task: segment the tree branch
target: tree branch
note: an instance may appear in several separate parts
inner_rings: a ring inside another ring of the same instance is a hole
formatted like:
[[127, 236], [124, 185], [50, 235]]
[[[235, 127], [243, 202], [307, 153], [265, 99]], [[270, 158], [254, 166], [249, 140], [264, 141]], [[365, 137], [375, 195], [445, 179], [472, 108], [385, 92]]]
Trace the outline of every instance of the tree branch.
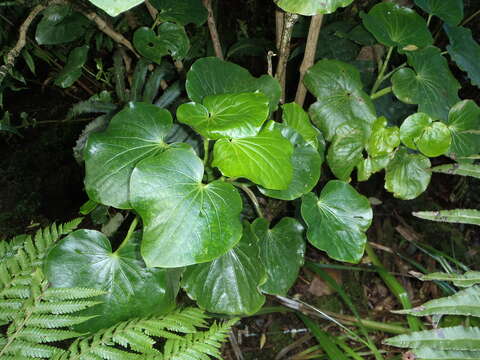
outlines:
[[212, 7], [212, 0], [203, 0], [203, 3], [208, 12], [208, 18], [207, 20], [210, 33], [214, 49], [216, 55], [219, 59], [224, 60], [223, 53], [215, 20]]

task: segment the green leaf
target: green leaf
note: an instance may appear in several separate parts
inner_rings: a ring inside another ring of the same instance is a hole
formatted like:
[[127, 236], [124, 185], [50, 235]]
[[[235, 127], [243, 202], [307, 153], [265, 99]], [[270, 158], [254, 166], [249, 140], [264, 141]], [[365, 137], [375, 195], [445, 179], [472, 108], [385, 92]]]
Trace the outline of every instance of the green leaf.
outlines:
[[400, 131], [398, 127], [387, 127], [387, 119], [384, 117], [380, 117], [374, 122], [372, 130], [372, 134], [367, 144], [367, 150], [370, 156], [374, 158], [387, 155], [393, 152], [394, 149], [400, 145]]
[[414, 0], [416, 5], [423, 9], [427, 13], [437, 16], [447, 23], [454, 26], [460, 23], [464, 16], [464, 7], [463, 0], [451, 0], [447, 1], [443, 0]]
[[211, 262], [188, 267], [184, 273], [181, 286], [187, 293], [189, 297], [197, 301], [198, 305], [210, 312], [226, 314], [252, 314], [258, 311], [265, 302], [265, 298], [259, 291], [258, 287], [266, 281], [266, 272], [259, 256], [259, 248], [258, 241], [252, 232], [250, 223], [244, 223], [243, 237], [237, 245], [225, 254]]
[[434, 211], [414, 212], [413, 215], [420, 218], [433, 221], [455, 223], [459, 223], [475, 225], [480, 225], [480, 211], [471, 209], [457, 209], [455, 210], [448, 210]]
[[394, 313], [404, 314], [408, 314], [416, 316], [443, 315], [456, 315], [480, 317], [480, 286], [474, 286], [458, 292], [450, 296], [432, 300], [412, 309], [396, 311]]
[[55, 85], [59, 86], [63, 88], [67, 88], [74, 84], [76, 80], [81, 77], [82, 73], [82, 68], [87, 60], [89, 48], [88, 44], [83, 46], [73, 49], [70, 53], [68, 57], [67, 62], [65, 66], [60, 72], [55, 80]]
[[468, 176], [480, 179], [480, 165], [469, 164], [465, 163], [455, 163], [453, 164], [448, 164], [437, 166], [431, 169], [433, 172], [454, 175]]
[[452, 141], [449, 152], [451, 157], [455, 158], [462, 157], [466, 157], [480, 153], [480, 107], [472, 100], [465, 100], [456, 104], [450, 111], [448, 118], [445, 122], [447, 124], [452, 135]]
[[460, 85], [450, 71], [446, 60], [441, 54], [440, 49], [433, 47], [428, 47], [422, 50], [407, 53], [408, 64], [414, 68], [403, 68], [395, 72], [392, 78], [392, 85], [393, 91], [397, 98], [403, 102], [410, 104], [419, 104], [418, 111], [426, 113], [436, 119], [447, 119], [449, 109], [459, 101], [458, 92]]
[[133, 43], [137, 51], [146, 58], [160, 65], [163, 56], [167, 55], [171, 55], [174, 60], [181, 60], [186, 57], [190, 47], [190, 42], [184, 28], [177, 24], [165, 22], [158, 27], [157, 32], [147, 27], [142, 27], [137, 29], [134, 34]]
[[366, 159], [362, 159], [357, 165], [357, 180], [361, 182], [366, 181], [374, 174], [378, 172], [387, 167], [389, 163], [392, 159], [394, 155], [393, 153], [390, 154], [373, 158], [368, 156]]
[[176, 0], [150, 0], [151, 4], [157, 9], [159, 10], [158, 18], [162, 21], [175, 22], [183, 26], [188, 24], [193, 23], [199, 26], [203, 24], [207, 19], [208, 13], [200, 0], [184, 0], [180, 1]]
[[338, 8], [347, 6], [351, 4], [354, 0], [327, 0], [323, 1], [313, 0], [278, 0], [276, 4], [286, 12], [301, 14], [302, 15], [309, 16], [321, 14], [329, 14], [335, 12]]
[[463, 274], [439, 273], [433, 273], [422, 276], [421, 280], [424, 281], [438, 280], [441, 281], [453, 281], [453, 284], [458, 287], [469, 287], [480, 283], [480, 271], [468, 271]]
[[81, 14], [73, 11], [71, 7], [67, 5], [54, 5], [49, 7], [43, 12], [43, 16], [36, 29], [35, 39], [39, 45], [53, 45], [65, 43], [73, 41], [81, 37], [85, 34], [87, 28], [90, 24], [89, 20]]
[[431, 173], [429, 169], [431, 165], [430, 160], [426, 157], [420, 154], [409, 154], [406, 148], [400, 148], [395, 155], [386, 168], [385, 183], [385, 187], [389, 192], [393, 193], [395, 197], [405, 200], [410, 200], [416, 198], [426, 190], [431, 178]]
[[439, 156], [444, 154], [449, 150], [452, 140], [452, 136], [448, 127], [444, 123], [438, 122], [434, 122], [431, 117], [424, 113], [416, 113], [406, 118], [400, 128], [400, 137], [403, 143], [410, 148], [420, 150], [425, 155], [431, 157]]
[[369, 96], [364, 92], [359, 71], [351, 65], [335, 60], [321, 60], [308, 70], [305, 76], [304, 82], [306, 86], [317, 98], [317, 102], [310, 107], [309, 112], [312, 120], [322, 132], [329, 142], [335, 135], [337, 127], [345, 123], [349, 124], [353, 127], [361, 127], [367, 137], [370, 133], [372, 124], [376, 119], [375, 108]]
[[164, 139], [168, 134], [172, 125], [172, 118], [168, 111], [149, 104], [137, 103], [129, 103], [126, 108], [113, 117], [106, 131], [99, 133], [92, 133], [89, 137], [84, 154], [86, 167], [85, 188], [90, 198], [96, 202], [122, 209], [127, 209], [131, 208], [129, 196], [129, 186], [131, 173], [136, 164], [141, 160], [164, 150], [168, 146], [164, 143]]
[[447, 47], [448, 52], [459, 68], [467, 73], [472, 83], [478, 87], [480, 87], [480, 70], [478, 64], [478, 60], [480, 56], [480, 44], [473, 38], [471, 29], [462, 27], [458, 27], [445, 25], [444, 27], [449, 39], [450, 43]]
[[350, 177], [352, 171], [362, 158], [362, 154], [364, 147], [364, 135], [362, 131], [347, 124], [345, 124], [337, 128], [336, 133], [328, 150], [327, 158], [328, 164], [331, 170], [336, 177], [341, 180], [347, 181]]
[[76, 330], [82, 332], [94, 332], [99, 329], [111, 326], [121, 321], [153, 314], [164, 314], [170, 312], [175, 306], [175, 298], [178, 291], [180, 271], [163, 269], [147, 268], [140, 255], [140, 233], [135, 233], [131, 239], [113, 253], [109, 240], [102, 233], [92, 230], [77, 230], [60, 241], [48, 254], [45, 264], [45, 275], [54, 288], [68, 288], [79, 287], [105, 290], [106, 294], [98, 298], [101, 304], [81, 312], [81, 315], [98, 315], [96, 317], [76, 326]]
[[239, 138], [251, 136], [255, 136], [259, 131], [269, 114], [269, 103], [268, 98], [263, 94], [258, 92], [256, 93], [244, 93], [213, 95], [205, 97], [202, 104], [192, 102], [180, 105], [177, 111], [177, 120], [190, 126], [198, 133], [204, 137], [209, 139], [232, 138]]
[[293, 147], [289, 140], [283, 137], [279, 130], [265, 128], [256, 136], [237, 139], [221, 139], [216, 142], [214, 146], [214, 158], [211, 166], [218, 167], [224, 176], [231, 177], [241, 177], [246, 178], [263, 187], [268, 189], [279, 190], [283, 190], [287, 189], [292, 180], [293, 172], [292, 160]]
[[111, 16], [114, 17], [144, 2], [144, 0], [88, 0], [93, 4], [101, 9]]
[[480, 328], [474, 327], [469, 327], [457, 326], [455, 327], [442, 328], [431, 330], [415, 332], [410, 334], [397, 336], [386, 340], [385, 342], [387, 345], [405, 348], [420, 348], [427, 347], [439, 350], [463, 350], [474, 351], [480, 349]]
[[290, 127], [283, 124], [275, 124], [275, 128], [281, 131], [283, 137], [289, 140], [293, 146], [293, 153], [291, 161], [293, 166], [293, 175], [292, 180], [286, 190], [271, 190], [262, 188], [258, 188], [263, 194], [273, 198], [284, 200], [293, 200], [311, 191], [317, 183], [321, 174], [321, 167], [323, 159], [318, 150], [310, 144], [306, 143], [302, 136]]
[[406, 7], [400, 6], [392, 2], [383, 2], [376, 5], [370, 10], [368, 14], [362, 13], [361, 15], [364, 25], [375, 37], [379, 42], [389, 47], [398, 46], [400, 50], [407, 47], [423, 48], [429, 45], [433, 44], [433, 38], [424, 19], [413, 10]]
[[415, 359], [422, 360], [480, 360], [480, 351], [457, 351], [459, 350], [448, 351], [438, 350], [426, 347], [422, 347], [414, 350], [413, 355]]
[[262, 218], [257, 219], [252, 225], [253, 231], [259, 240], [260, 254], [261, 261], [265, 266], [267, 274], [267, 281], [261, 286], [261, 290], [266, 293], [271, 294], [285, 296], [298, 277], [299, 271], [304, 262], [304, 255], [306, 246], [303, 237], [304, 228], [298, 220], [286, 217], [279, 222], [271, 229], [268, 221]]
[[232, 93], [251, 92], [259, 91], [264, 93], [269, 99], [271, 111], [276, 110], [280, 98], [281, 90], [279, 82], [269, 75], [264, 75], [259, 78], [255, 78], [245, 68], [230, 62], [223, 61], [215, 57], [206, 57], [198, 60], [193, 64], [187, 74], [186, 88], [189, 98], [196, 103], [202, 103], [204, 96]]
[[283, 112], [282, 117], [284, 123], [295, 130], [302, 136], [305, 141], [316, 148], [319, 148], [319, 143], [318, 138], [320, 134], [319, 130], [314, 127], [311, 123], [308, 115], [303, 109], [303, 108], [293, 101], [292, 103], [283, 104], [282, 108]]
[[219, 180], [206, 184], [202, 184], [204, 169], [202, 161], [190, 150], [173, 148], [138, 163], [132, 174], [130, 188], [132, 206], [143, 219], [144, 229], [141, 253], [147, 265], [159, 267], [178, 267], [210, 261], [224, 254], [238, 242], [241, 236], [241, 228], [240, 213], [242, 209], [242, 200], [237, 190], [230, 184]]
[[313, 192], [306, 195], [302, 198], [301, 213], [308, 227], [307, 236], [310, 243], [317, 248], [326, 252], [332, 258], [339, 261], [358, 263], [362, 258], [367, 238], [365, 233], [371, 224], [373, 213], [368, 199], [357, 192], [350, 184], [337, 180], [331, 180], [323, 189], [318, 199]]

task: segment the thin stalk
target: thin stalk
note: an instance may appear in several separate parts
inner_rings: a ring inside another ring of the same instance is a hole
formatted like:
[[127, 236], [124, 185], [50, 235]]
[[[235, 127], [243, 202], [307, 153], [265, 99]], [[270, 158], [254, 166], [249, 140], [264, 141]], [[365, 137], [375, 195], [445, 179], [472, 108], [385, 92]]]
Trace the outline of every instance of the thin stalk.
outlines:
[[474, 19], [476, 16], [480, 15], [480, 10], [477, 10], [477, 11], [463, 21], [460, 26], [464, 26]]
[[433, 16], [432, 14], [429, 14], [427, 20], [427, 26], [429, 26]]
[[219, 59], [224, 60], [223, 53], [218, 32], [214, 15], [212, 7], [212, 0], [203, 0], [203, 3], [208, 12], [208, 16], [207, 21], [212, 41], [214, 49], [216, 55]]
[[406, 62], [402, 64], [397, 67], [385, 75], [383, 76], [383, 80], [381, 81], [384, 81], [390, 77], [398, 70], [407, 66], [407, 64]]
[[389, 47], [387, 54], [380, 71], [374, 84], [371, 91], [371, 94], [373, 94], [377, 91], [381, 84], [384, 80], [384, 75], [389, 63], [394, 47], [392, 46], [393, 47]]
[[391, 92], [392, 92], [392, 87], [387, 87], [383, 89], [379, 91], [378, 91], [370, 96], [372, 100], [374, 100], [383, 96]]
[[253, 192], [250, 188], [243, 184], [236, 183], [232, 183], [236, 186], [242, 189], [249, 198], [254, 206], [256, 212], [258, 216], [258, 217], [262, 218], [264, 217], [263, 212], [258, 201], [258, 200]]
[[203, 161], [204, 167], [207, 167], [209, 159], [209, 140], [205, 138], [203, 142], [204, 148], [204, 154]]
[[138, 216], [135, 216], [135, 217], [130, 225], [128, 232], [124, 239], [120, 245], [114, 253], [117, 254], [120, 250], [120, 249], [126, 245], [132, 236], [134, 232], [136, 227], [138, 224], [138, 220], [139, 220]]

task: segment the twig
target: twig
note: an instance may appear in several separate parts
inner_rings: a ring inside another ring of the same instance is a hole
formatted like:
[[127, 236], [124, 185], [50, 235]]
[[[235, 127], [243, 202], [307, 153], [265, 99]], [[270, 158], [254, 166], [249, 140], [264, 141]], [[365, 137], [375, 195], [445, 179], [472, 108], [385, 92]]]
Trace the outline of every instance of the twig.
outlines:
[[300, 77], [297, 89], [296, 95], [295, 102], [301, 106], [303, 106], [307, 92], [307, 90], [303, 82], [304, 76], [307, 71], [314, 63], [317, 46], [323, 19], [323, 14], [319, 14], [312, 17], [309, 29], [304, 56], [302, 63], [300, 67]]
[[268, 75], [273, 76], [273, 70], [272, 57], [276, 56], [276, 55], [272, 50], [268, 51], [267, 56], [268, 71]]
[[208, 12], [208, 18], [207, 20], [210, 33], [214, 49], [216, 55], [219, 59], [224, 60], [223, 53], [215, 20], [212, 7], [212, 0], [203, 0], [203, 3]]
[[276, 27], [276, 44], [277, 50], [279, 50], [281, 45], [281, 41], [283, 32], [284, 24], [284, 13], [281, 9], [276, 9], [275, 13]]
[[230, 331], [230, 336], [229, 334], [230, 342], [231, 346], [234, 352], [235, 356], [237, 360], [244, 360], [244, 358], [241, 351], [236, 337], [233, 331]]
[[264, 217], [263, 212], [258, 201], [258, 200], [252, 190], [250, 190], [248, 186], [246, 186], [243, 184], [235, 184], [234, 182], [234, 185], [240, 187], [246, 194], [250, 199], [253, 204], [258, 216], [258, 217], [262, 218]]
[[279, 51], [279, 59], [275, 76], [280, 83], [282, 91], [281, 100], [279, 101], [283, 104], [285, 101], [285, 87], [286, 73], [287, 63], [290, 53], [290, 42], [294, 24], [295, 24], [299, 17], [297, 14], [287, 13], [285, 15], [285, 23], [282, 35], [281, 43]]
[[474, 19], [476, 16], [480, 15], [480, 10], [478, 10], [475, 12], [470, 16], [462, 22], [460, 26], [464, 26]]
[[146, 0], [145, 3], [146, 6], [149, 13], [154, 21], [156, 20], [158, 14], [158, 10], [152, 5], [151, 4], [148, 0]]

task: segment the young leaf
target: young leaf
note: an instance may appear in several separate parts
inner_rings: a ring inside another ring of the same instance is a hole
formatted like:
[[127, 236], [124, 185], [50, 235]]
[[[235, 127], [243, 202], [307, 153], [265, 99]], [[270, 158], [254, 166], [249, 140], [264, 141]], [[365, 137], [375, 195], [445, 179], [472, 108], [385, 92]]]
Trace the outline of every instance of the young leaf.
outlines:
[[438, 280], [441, 281], [452, 281], [455, 286], [460, 287], [469, 287], [480, 283], [480, 271], [468, 271], [463, 274], [435, 273], [427, 274], [422, 276], [421, 280], [424, 281]]
[[137, 162], [164, 150], [168, 146], [163, 142], [172, 127], [172, 117], [168, 111], [149, 104], [137, 103], [129, 103], [126, 108], [113, 117], [106, 131], [99, 133], [90, 134], [84, 153], [86, 167], [85, 186], [89, 197], [96, 202], [123, 209], [131, 208], [129, 196], [129, 186], [131, 173]]
[[426, 157], [420, 154], [409, 154], [406, 148], [400, 148], [395, 155], [386, 168], [385, 183], [385, 187], [389, 192], [393, 193], [395, 197], [406, 200], [414, 199], [424, 192], [427, 188], [431, 178], [431, 173], [429, 169], [431, 165], [430, 160]]
[[89, 45], [85, 45], [74, 49], [69, 54], [67, 62], [65, 66], [60, 72], [55, 80], [55, 85], [59, 86], [63, 88], [67, 88], [71, 86], [77, 80], [81, 77], [82, 73], [82, 68], [87, 60], [87, 57], [89, 49]]
[[432, 168], [432, 172], [454, 175], [468, 176], [480, 179], [480, 165], [469, 164], [465, 163], [455, 163], [453, 164], [449, 164], [437, 166]]
[[458, 103], [450, 109], [448, 119], [444, 122], [447, 124], [452, 135], [452, 142], [449, 151], [451, 157], [455, 158], [462, 157], [466, 157], [477, 154], [480, 150], [480, 107], [472, 100], [465, 100]]
[[184, 0], [180, 1], [176, 0], [150, 0], [151, 4], [160, 11], [157, 18], [164, 22], [175, 22], [183, 26], [188, 24], [193, 23], [199, 26], [203, 24], [207, 19], [208, 13], [200, 0]]
[[413, 10], [396, 4], [391, 2], [381, 2], [373, 7], [368, 14], [362, 13], [361, 15], [364, 25], [375, 37], [379, 42], [389, 47], [398, 46], [400, 50], [407, 47], [423, 48], [433, 43], [433, 38], [424, 19]]
[[262, 218], [256, 220], [252, 225], [253, 231], [259, 240], [260, 254], [261, 261], [265, 266], [267, 274], [267, 281], [260, 287], [263, 292], [270, 294], [285, 296], [290, 288], [295, 282], [298, 276], [299, 270], [304, 262], [304, 255], [306, 246], [303, 237], [304, 228], [296, 219], [285, 217], [271, 229], [268, 221]]
[[316, 148], [320, 147], [319, 146], [319, 141], [318, 139], [321, 134], [311, 123], [308, 114], [297, 103], [293, 102], [282, 105], [282, 109], [283, 111], [282, 116], [283, 122], [287, 125], [292, 128], [302, 136], [305, 141]]
[[456, 210], [446, 210], [427, 212], [414, 212], [413, 215], [420, 218], [433, 221], [455, 223], [459, 223], [476, 225], [480, 225], [480, 210], [462, 209], [458, 209]]
[[418, 112], [426, 113], [435, 119], [447, 119], [449, 109], [459, 101], [458, 92], [460, 85], [450, 71], [446, 60], [441, 54], [440, 49], [431, 46], [424, 49], [407, 53], [408, 64], [414, 68], [403, 68], [395, 72], [392, 78], [392, 85], [393, 91], [397, 98], [403, 102], [410, 104], [419, 104]]
[[310, 107], [309, 112], [312, 120], [319, 128], [325, 136], [328, 141], [331, 141], [340, 125], [347, 123], [353, 127], [360, 127], [365, 133], [367, 137], [370, 133], [372, 124], [376, 119], [375, 108], [369, 96], [364, 92], [359, 71], [351, 65], [335, 60], [321, 60], [308, 70], [304, 78], [304, 82], [309, 91], [317, 97], [317, 102]]
[[92, 230], [77, 230], [60, 241], [48, 254], [45, 264], [45, 275], [54, 288], [71, 288], [75, 287], [92, 288], [103, 290], [108, 293], [98, 298], [101, 304], [82, 312], [81, 315], [98, 315], [86, 322], [76, 326], [76, 331], [91, 332], [111, 326], [120, 321], [152, 314], [167, 313], [175, 307], [175, 300], [178, 290], [180, 271], [176, 270], [147, 268], [140, 255], [140, 234], [137, 233], [123, 246], [113, 253], [109, 240], [102, 233]]
[[240, 213], [242, 209], [242, 199], [233, 185], [219, 180], [206, 184], [202, 184], [204, 169], [202, 162], [191, 150], [172, 148], [160, 154], [141, 161], [133, 171], [130, 186], [132, 206], [143, 219], [144, 229], [141, 253], [148, 267], [180, 267], [210, 261], [224, 254], [238, 242], [241, 236], [241, 228]]
[[208, 139], [231, 138], [239, 138], [251, 136], [255, 136], [259, 131], [269, 114], [269, 105], [268, 98], [263, 94], [258, 92], [256, 93], [244, 93], [213, 95], [203, 98], [203, 105], [193, 102], [180, 105], [177, 111], [177, 120], [194, 128], [196, 132]]
[[394, 157], [394, 153], [390, 154], [373, 158], [369, 157], [360, 161], [357, 165], [357, 180], [361, 182], [366, 181], [370, 178], [370, 176], [378, 172], [387, 167], [389, 163]]
[[286, 12], [301, 14], [302, 15], [309, 16], [321, 14], [329, 14], [335, 12], [338, 8], [347, 6], [351, 4], [354, 0], [327, 0], [323, 1], [311, 0], [278, 0], [276, 4]]
[[362, 131], [347, 124], [338, 127], [332, 142], [328, 150], [327, 158], [328, 164], [331, 170], [336, 177], [341, 180], [348, 181], [352, 171], [362, 158], [362, 152], [364, 148], [364, 135]]
[[265, 188], [276, 190], [283, 190], [287, 189], [292, 180], [293, 172], [292, 161], [293, 147], [289, 140], [283, 137], [281, 133], [278, 129], [271, 129], [265, 128], [257, 136], [229, 140], [225, 139], [221, 139], [216, 142], [214, 148], [214, 158], [211, 166], [219, 168], [223, 175], [230, 177], [244, 177]]
[[367, 145], [367, 150], [370, 156], [374, 158], [387, 155], [393, 152], [394, 149], [400, 145], [400, 131], [398, 127], [387, 127], [387, 119], [384, 117], [380, 117], [374, 122], [372, 130], [372, 134], [369, 139]]
[[336, 260], [354, 263], [358, 263], [362, 258], [367, 238], [365, 233], [371, 224], [373, 213], [368, 199], [360, 194], [350, 185], [342, 181], [331, 180], [323, 189], [318, 199], [313, 192], [306, 195], [302, 198], [301, 214], [308, 227], [307, 238], [312, 245], [327, 252], [330, 257]]
[[416, 5], [418, 6], [428, 13], [437, 16], [450, 25], [454, 26], [460, 23], [464, 16], [464, 7], [463, 0], [451, 0], [447, 1], [443, 0], [414, 0]]
[[200, 306], [213, 313], [236, 314], [252, 314], [258, 311], [265, 301], [265, 297], [260, 294], [258, 287], [266, 281], [266, 272], [259, 256], [258, 240], [252, 232], [250, 223], [244, 223], [243, 237], [237, 245], [225, 254], [209, 263], [198, 264], [188, 267], [184, 273], [181, 286], [192, 299], [196, 300]]
[[140, 4], [144, 2], [144, 0], [88, 0], [93, 4], [106, 12], [111, 16], [114, 17]]

